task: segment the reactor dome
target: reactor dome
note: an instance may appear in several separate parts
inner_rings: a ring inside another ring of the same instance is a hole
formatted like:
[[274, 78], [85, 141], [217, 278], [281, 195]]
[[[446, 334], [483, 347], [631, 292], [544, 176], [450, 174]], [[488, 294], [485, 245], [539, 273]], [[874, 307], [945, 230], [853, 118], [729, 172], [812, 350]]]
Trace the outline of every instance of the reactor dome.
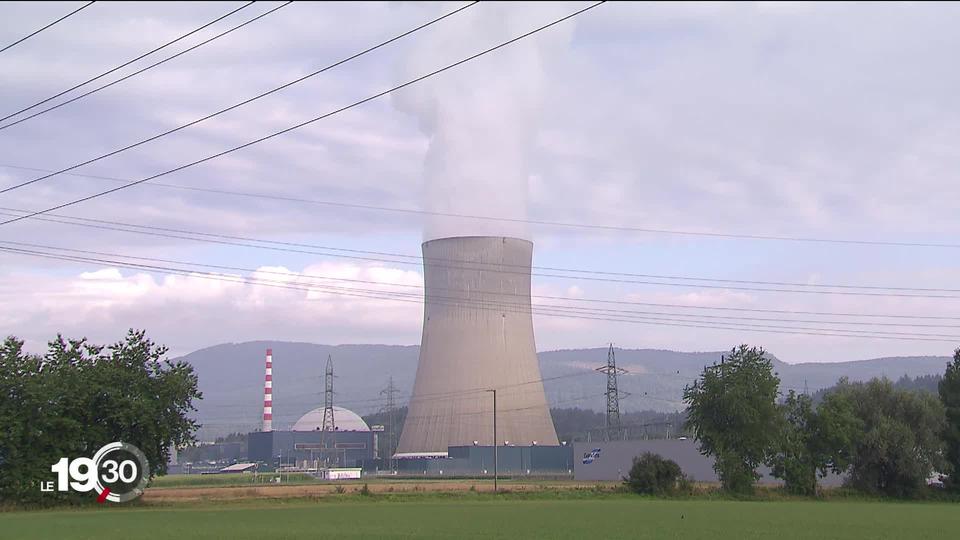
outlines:
[[[336, 431], [343, 431], [366, 432], [372, 431], [363, 419], [357, 414], [345, 408], [334, 406], [334, 425]], [[293, 426], [292, 431], [318, 431], [322, 429], [323, 425], [323, 417], [324, 409], [321, 407], [312, 410], [301, 417]]]

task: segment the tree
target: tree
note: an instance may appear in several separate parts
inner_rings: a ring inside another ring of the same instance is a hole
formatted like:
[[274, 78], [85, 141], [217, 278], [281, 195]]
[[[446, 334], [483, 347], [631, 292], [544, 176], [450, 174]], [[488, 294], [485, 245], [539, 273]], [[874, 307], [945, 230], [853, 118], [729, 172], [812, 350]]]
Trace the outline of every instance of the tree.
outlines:
[[830, 470], [837, 472], [844, 470], [849, 466], [849, 458], [853, 444], [851, 437], [858, 423], [850, 408], [838, 408], [832, 404], [815, 408], [811, 397], [791, 390], [779, 408], [781, 414], [779, 435], [768, 461], [772, 476], [783, 480], [785, 489], [791, 493], [810, 496], [816, 494], [818, 476], [822, 478]]
[[960, 491], [960, 347], [954, 353], [952, 362], [947, 364], [946, 371], [938, 387], [940, 399], [945, 409], [946, 423], [943, 433], [945, 448], [944, 456], [949, 470], [946, 485], [951, 490]]
[[688, 407], [688, 429], [692, 430], [695, 438], [700, 444], [700, 453], [715, 457], [714, 466], [726, 490], [743, 493], [752, 491], [754, 482], [760, 477], [755, 470], [769, 455], [778, 434], [779, 414], [776, 402], [779, 380], [772, 370], [772, 364], [762, 349], [742, 345], [732, 350], [719, 365], [706, 367], [696, 382], [684, 388], [684, 400]]
[[660, 495], [674, 493], [685, 480], [679, 465], [675, 462], [650, 452], [647, 452], [634, 458], [628, 476], [623, 479], [627, 487], [635, 493]]
[[818, 471], [824, 468], [825, 460], [817, 447], [817, 416], [809, 396], [798, 394], [791, 390], [785, 401], [780, 407], [782, 417], [779, 432], [779, 437], [774, 446], [774, 450], [768, 461], [772, 476], [783, 480], [787, 491], [801, 495], [815, 495], [817, 486], [816, 477]]
[[940, 437], [946, 424], [943, 405], [932, 395], [895, 389], [888, 379], [874, 379], [866, 383], [850, 383], [844, 379], [833, 391], [827, 394], [819, 412], [831, 421], [840, 416], [852, 414], [857, 420], [835, 431], [845, 433], [837, 436], [851, 442], [848, 446], [836, 445], [841, 453], [831, 458], [840, 470], [844, 463], [849, 463], [849, 484], [862, 491], [901, 497], [915, 495], [934, 471], [941, 470], [944, 464]]
[[143, 451], [149, 463], [151, 476], [165, 473], [171, 446], [182, 446], [192, 441], [197, 424], [187, 416], [193, 409], [193, 400], [202, 397], [197, 388], [197, 378], [189, 364], [162, 359], [167, 350], [146, 338], [144, 332], [131, 330], [124, 341], [105, 347], [88, 344], [85, 340], [65, 340], [60, 336], [50, 343], [44, 357], [23, 352], [23, 341], [10, 337], [0, 347], [0, 497], [22, 502], [50, 502], [56, 498], [50, 494], [41, 495], [36, 483], [51, 478], [50, 466], [62, 457], [89, 457], [105, 444], [115, 441], [130, 442]]

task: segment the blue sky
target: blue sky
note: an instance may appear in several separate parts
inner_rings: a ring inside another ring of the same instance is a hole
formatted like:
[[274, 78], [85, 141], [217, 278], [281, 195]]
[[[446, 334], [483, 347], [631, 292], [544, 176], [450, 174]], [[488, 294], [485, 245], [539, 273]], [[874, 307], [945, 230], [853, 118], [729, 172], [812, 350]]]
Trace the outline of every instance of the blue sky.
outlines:
[[[249, 149], [164, 178], [167, 183], [371, 205], [541, 220], [707, 232], [917, 242], [957, 242], [960, 193], [960, 75], [949, 69], [958, 44], [956, 5], [760, 3], [736, 4], [606, 4], [524, 42], [397, 93]], [[960, 249], [821, 244], [694, 237], [533, 226], [525, 231], [500, 223], [336, 208], [141, 186], [62, 211], [67, 215], [258, 238], [416, 255], [424, 237], [452, 234], [524, 234], [535, 240], [535, 265], [576, 269], [748, 280], [960, 289]], [[0, 312], [0, 332], [22, 336], [36, 349], [58, 331], [104, 343], [119, 338], [127, 326], [141, 326], [179, 353], [225, 341], [288, 339], [327, 343], [418, 343], [421, 308], [413, 304], [168, 277], [95, 263], [75, 264], [0, 253], [0, 299], [18, 309]], [[77, 163], [244, 99], [420, 24], [463, 4], [293, 4], [243, 29], [136, 78], [0, 133], [0, 164], [53, 169]], [[79, 173], [135, 179], [180, 165], [350, 103], [562, 16], [585, 4], [481, 4], [388, 47], [211, 121], [84, 168]], [[0, 101], [11, 113], [226, 13], [233, 4], [201, 3], [100, 3], [0, 55]], [[786, 361], [831, 361], [894, 355], [950, 353], [957, 343], [883, 340], [680, 328], [536, 316], [539, 349], [602, 345], [699, 350], [725, 349], [741, 342], [762, 344]], [[33, 222], [20, 222], [0, 228], [0, 239], [217, 264], [379, 280], [402, 287], [418, 282], [418, 267], [222, 246]], [[534, 277], [540, 294], [704, 306], [960, 317], [958, 300], [850, 297], [632, 285]], [[0, 196], [0, 206], [35, 209], [115, 185], [107, 181], [64, 175]], [[0, 41], [8, 42], [72, 9], [74, 3], [4, 3]], [[158, 59], [275, 6], [261, 1], [205, 33], [151, 57]], [[0, 166], [0, 186], [34, 178], [36, 173]]]

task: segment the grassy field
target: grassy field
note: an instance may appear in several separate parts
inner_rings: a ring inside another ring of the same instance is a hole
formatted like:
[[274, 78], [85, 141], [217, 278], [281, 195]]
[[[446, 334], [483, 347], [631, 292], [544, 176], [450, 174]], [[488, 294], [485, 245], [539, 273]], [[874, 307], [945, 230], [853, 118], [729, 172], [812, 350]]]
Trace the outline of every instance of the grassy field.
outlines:
[[327, 498], [315, 500], [285, 500], [220, 503], [203, 502], [189, 505], [154, 505], [98, 507], [78, 510], [0, 513], [0, 538], [138, 538], [220, 538], [243, 539], [284, 538], [491, 538], [774, 538], [781, 540], [800, 538], [955, 538], [960, 526], [960, 508], [957, 504], [835, 501], [831, 502], [799, 501], [744, 502], [717, 500], [657, 500], [624, 495], [552, 499], [503, 495], [473, 494], [456, 497], [428, 496]]

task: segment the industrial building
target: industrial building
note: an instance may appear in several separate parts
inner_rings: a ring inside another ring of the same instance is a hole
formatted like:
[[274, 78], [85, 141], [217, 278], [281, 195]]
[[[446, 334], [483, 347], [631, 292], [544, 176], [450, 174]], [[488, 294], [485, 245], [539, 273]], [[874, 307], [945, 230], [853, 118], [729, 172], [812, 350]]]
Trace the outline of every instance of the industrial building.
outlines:
[[299, 418], [289, 431], [273, 431], [272, 372], [272, 350], [267, 348], [265, 363], [263, 426], [261, 431], [249, 433], [247, 453], [250, 461], [262, 463], [270, 467], [318, 470], [325, 467], [359, 467], [362, 463], [376, 458], [377, 432], [371, 429], [359, 415], [347, 409], [333, 405], [333, 370], [331, 357], [327, 362], [324, 407], [313, 409]]
[[[434, 239], [423, 243], [425, 297], [421, 348], [413, 392], [395, 457], [399, 459], [414, 459], [449, 456], [450, 448], [503, 445], [510, 440], [518, 447], [528, 447], [538, 455], [541, 447], [558, 446], [558, 439], [550, 415], [536, 355], [531, 312], [530, 288], [533, 243], [517, 238], [477, 236]], [[497, 436], [494, 442], [494, 398], [496, 403]]]
[[[717, 483], [720, 479], [713, 468], [714, 459], [699, 452], [698, 443], [692, 439], [675, 439], [633, 440], [622, 441], [578, 442], [574, 443], [574, 479], [584, 481], [618, 481], [628, 474], [634, 458], [646, 452], [650, 452], [677, 463], [683, 472], [695, 482]], [[779, 484], [781, 480], [771, 477], [769, 467], [760, 467], [757, 471], [761, 476], [758, 482], [762, 484]], [[832, 473], [817, 481], [824, 486], [838, 486], [842, 484], [843, 478]]]
[[[573, 447], [568, 445], [548, 446], [522, 446], [504, 445], [497, 447], [497, 473], [502, 476], [568, 476], [573, 473], [574, 457]], [[402, 475], [449, 476], [468, 476], [473, 477], [492, 476], [494, 472], [494, 448], [490, 446], [449, 446], [445, 458], [432, 458], [424, 457], [399, 459], [395, 461], [397, 473]]]
[[323, 433], [323, 408], [314, 409], [302, 416], [289, 431], [264, 431], [248, 433], [248, 460], [288, 468], [317, 469], [322, 467], [325, 460], [329, 466], [342, 467], [359, 467], [364, 461], [376, 458], [376, 434], [356, 413], [341, 407], [334, 407], [335, 430]]

